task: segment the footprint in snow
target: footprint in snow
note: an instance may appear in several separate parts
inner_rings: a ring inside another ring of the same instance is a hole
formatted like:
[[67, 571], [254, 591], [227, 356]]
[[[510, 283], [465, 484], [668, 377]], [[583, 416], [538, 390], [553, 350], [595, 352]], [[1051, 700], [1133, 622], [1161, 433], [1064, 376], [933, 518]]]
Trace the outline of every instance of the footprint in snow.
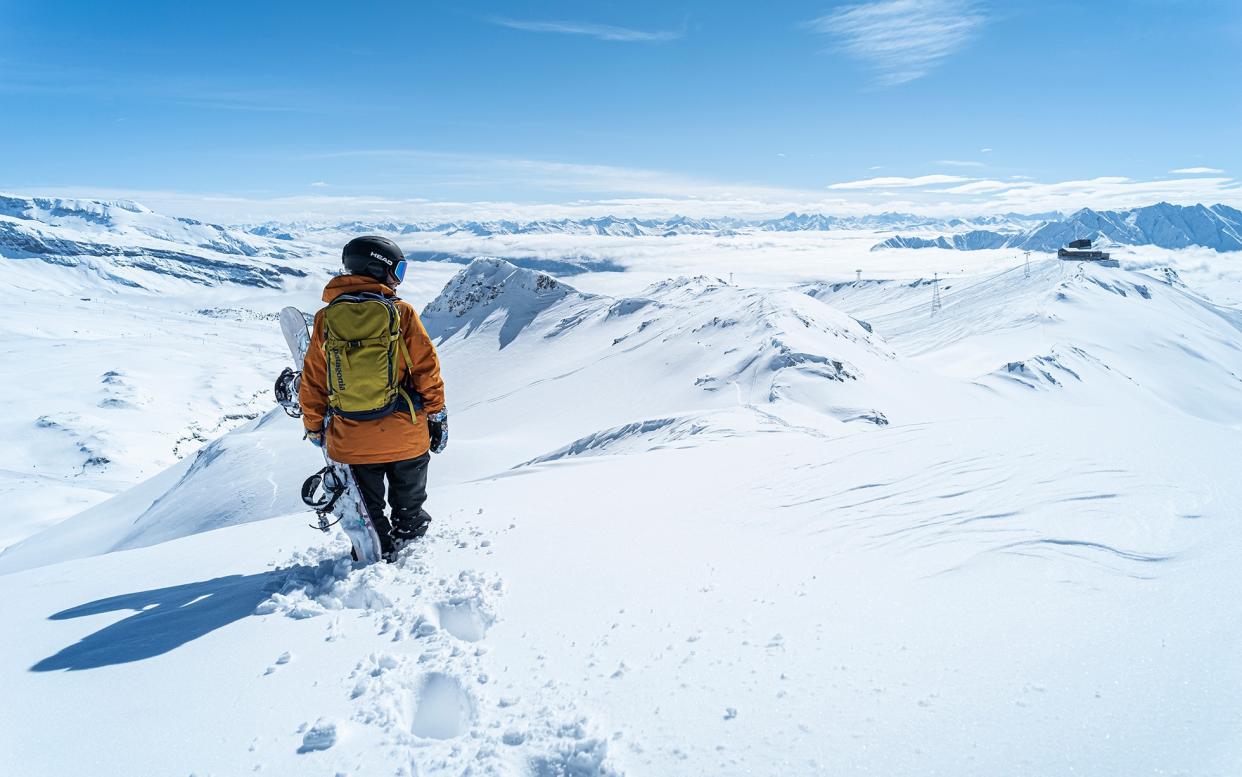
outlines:
[[337, 742], [337, 731], [335, 723], [330, 722], [320, 718], [314, 725], [304, 733], [302, 746], [296, 751], [300, 754], [329, 749]]
[[475, 718], [474, 703], [456, 678], [440, 672], [427, 674], [417, 692], [416, 705], [410, 731], [417, 736], [436, 739], [449, 739], [465, 733]]
[[477, 599], [471, 598], [440, 602], [436, 606], [440, 627], [458, 639], [469, 642], [476, 642], [484, 638], [492, 619], [481, 607]]
[[278, 667], [289, 663], [292, 659], [292, 655], [290, 652], [286, 651], [279, 656], [272, 665], [268, 666], [264, 674], [266, 675], [270, 675], [276, 672]]

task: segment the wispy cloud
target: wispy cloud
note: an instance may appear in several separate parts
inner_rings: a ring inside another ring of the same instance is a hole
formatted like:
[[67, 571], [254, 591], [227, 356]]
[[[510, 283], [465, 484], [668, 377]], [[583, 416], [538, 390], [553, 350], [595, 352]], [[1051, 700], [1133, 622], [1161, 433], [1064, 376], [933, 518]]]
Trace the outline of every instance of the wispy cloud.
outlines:
[[1235, 203], [1242, 199], [1242, 187], [1239, 182], [1227, 177], [1198, 177], [1156, 180], [1137, 180], [1120, 176], [1103, 176], [1098, 178], [1047, 183], [1030, 180], [978, 180], [947, 188], [927, 190], [929, 194], [945, 194], [957, 197], [985, 197], [981, 200], [964, 200], [994, 209], [1035, 211], [1054, 210], [1073, 210], [1084, 206], [1096, 208], [1127, 208], [1165, 201], [1182, 204], [1226, 202]]
[[206, 79], [189, 80], [155, 71], [135, 75], [63, 65], [41, 66], [0, 60], [0, 94], [20, 94], [119, 99], [136, 99], [203, 110], [266, 113], [317, 113], [329, 110], [321, 98], [304, 93], [296, 93], [278, 87], [266, 88], [258, 84], [229, 85]]
[[933, 164], [944, 166], [970, 168], [983, 167], [984, 163], [977, 161], [944, 159], [940, 160], [935, 160]]
[[1221, 174], [1225, 172], [1224, 170], [1210, 167], [1189, 167], [1170, 170], [1169, 172], [1173, 174], [1189, 174], [1193, 175], [1202, 174]]
[[521, 20], [502, 17], [491, 17], [487, 20], [494, 24], [521, 31], [586, 36], [606, 41], [655, 43], [671, 41], [683, 37], [684, 32], [664, 30], [649, 31], [618, 26], [572, 21], [547, 21]]
[[965, 183], [949, 188], [932, 190], [936, 193], [963, 194], [980, 194], [1012, 190], [1023, 185], [1017, 182], [1005, 182], [993, 180], [979, 180]]
[[875, 70], [877, 83], [882, 86], [893, 86], [913, 81], [926, 75], [948, 57], [968, 43], [986, 21], [986, 16], [975, 0], [875, 0], [865, 3], [845, 6], [808, 22], [807, 28], [832, 38], [846, 54], [865, 63]]
[[[431, 186], [442, 192], [474, 193], [519, 192], [526, 198], [596, 195], [697, 198], [707, 200], [792, 201], [821, 199], [823, 190], [716, 180], [666, 171], [607, 165], [433, 151], [414, 148], [363, 148], [295, 155], [289, 159], [330, 165], [338, 160], [375, 160], [402, 180], [397, 190], [408, 191], [411, 183], [425, 191]], [[347, 189], [343, 182], [333, 179], [334, 192]], [[367, 191], [372, 194], [379, 193], [372, 184]]]
[[966, 182], [973, 179], [958, 176], [935, 174], [915, 177], [901, 177], [897, 176], [879, 177], [831, 184], [827, 188], [838, 190], [856, 190], [902, 188], [909, 188]]

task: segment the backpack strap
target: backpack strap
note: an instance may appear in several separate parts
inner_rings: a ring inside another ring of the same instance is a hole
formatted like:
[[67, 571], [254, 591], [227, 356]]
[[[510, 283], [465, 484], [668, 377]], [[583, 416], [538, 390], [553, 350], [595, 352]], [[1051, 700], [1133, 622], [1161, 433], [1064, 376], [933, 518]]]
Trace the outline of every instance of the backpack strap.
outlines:
[[[400, 380], [397, 381], [397, 390], [399, 394], [405, 402], [412, 418], [416, 416], [416, 410], [423, 407], [422, 397], [415, 394], [418, 398], [417, 405], [413, 400], [410, 395], [402, 386]], [[397, 339], [400, 353], [405, 363], [406, 369], [406, 374], [410, 379], [412, 384], [413, 376], [413, 363], [403, 336], [399, 331]]]

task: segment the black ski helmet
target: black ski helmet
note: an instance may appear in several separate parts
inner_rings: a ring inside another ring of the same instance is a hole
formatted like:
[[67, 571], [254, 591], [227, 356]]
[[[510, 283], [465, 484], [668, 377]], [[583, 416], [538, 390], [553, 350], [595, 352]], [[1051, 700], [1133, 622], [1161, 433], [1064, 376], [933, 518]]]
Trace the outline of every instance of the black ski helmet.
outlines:
[[404, 267], [398, 273], [398, 265], [404, 263], [405, 259], [402, 251], [394, 242], [386, 238], [377, 236], [363, 236], [351, 240], [343, 247], [342, 260], [345, 270], [350, 273], [369, 276], [382, 283], [394, 285], [400, 282]]

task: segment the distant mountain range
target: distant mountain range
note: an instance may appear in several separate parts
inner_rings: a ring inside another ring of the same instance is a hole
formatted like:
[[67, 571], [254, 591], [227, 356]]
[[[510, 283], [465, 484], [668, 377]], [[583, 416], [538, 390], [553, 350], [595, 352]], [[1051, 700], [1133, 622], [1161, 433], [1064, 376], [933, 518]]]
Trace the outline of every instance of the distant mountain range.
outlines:
[[251, 234], [285, 241], [324, 233], [461, 236], [485, 238], [494, 236], [543, 234], [626, 237], [668, 237], [699, 234], [726, 236], [745, 232], [884, 231], [914, 230], [925, 234], [895, 235], [873, 246], [873, 251], [894, 248], [936, 248], [967, 250], [1010, 248], [1037, 251], [1054, 251], [1071, 240], [1086, 237], [1118, 245], [1149, 245], [1171, 249], [1202, 245], [1220, 251], [1242, 250], [1242, 212], [1228, 206], [1183, 206], [1161, 203], [1125, 211], [1100, 211], [1084, 208], [1068, 216], [1058, 212], [1031, 214], [1012, 213], [970, 218], [934, 218], [904, 213], [886, 213], [852, 216], [793, 212], [776, 219], [703, 218], [675, 217], [664, 219], [621, 218], [612, 216], [576, 219], [517, 221], [509, 220], [408, 223], [393, 221], [351, 221], [335, 224], [269, 223], [247, 228]]
[[[489, 237], [515, 235], [609, 236], [619, 238], [658, 238], [685, 235], [724, 235], [832, 231], [893, 234], [871, 250], [931, 247], [958, 250], [1005, 249], [1052, 251], [1077, 238], [1092, 238], [1106, 245], [1147, 245], [1170, 249], [1198, 246], [1224, 251], [1242, 250], [1242, 211], [1223, 205], [1178, 206], [1165, 203], [1123, 211], [1080, 210], [1072, 214], [1007, 214], [967, 219], [944, 219], [897, 213], [842, 217], [816, 213], [790, 213], [777, 219], [693, 218], [682, 216], [658, 219], [603, 217], [533, 221], [475, 220], [424, 224], [395, 221], [350, 221], [335, 223], [269, 223], [247, 226], [225, 226], [159, 214], [135, 202], [26, 197], [0, 194], [0, 258], [17, 261], [35, 259], [50, 264], [78, 268], [127, 286], [156, 287], [171, 282], [280, 287], [289, 279], [332, 270], [336, 248], [353, 234], [374, 233], [396, 237], [412, 261], [466, 263], [498, 252], [515, 266], [561, 275], [625, 269], [619, 261], [595, 255], [586, 244], [562, 241], [563, 248], [551, 254], [508, 243], [487, 243]], [[462, 241], [430, 240], [461, 235]]]
[[1008, 214], [967, 219], [944, 219], [900, 213], [886, 213], [857, 216], [835, 216], [816, 213], [803, 214], [792, 212], [777, 219], [695, 218], [679, 216], [662, 219], [621, 218], [610, 216], [576, 219], [519, 221], [507, 220], [406, 223], [394, 221], [350, 221], [332, 224], [270, 222], [246, 228], [251, 234], [290, 241], [298, 236], [324, 232], [409, 235], [423, 233], [448, 236], [461, 235], [480, 237], [507, 235], [558, 234], [590, 236], [639, 237], [666, 237], [697, 234], [727, 235], [745, 231], [792, 232], [840, 230], [865, 230], [882, 231], [898, 229], [950, 230], [970, 226], [1015, 230], [1025, 228], [1062, 214]]
[[1074, 239], [1089, 238], [1106, 244], [1139, 246], [1147, 245], [1170, 249], [1198, 246], [1223, 251], [1242, 251], [1242, 211], [1220, 204], [1209, 207], [1202, 205], [1184, 206], [1161, 203], [1155, 205], [1120, 211], [1100, 211], [1084, 208], [1066, 218], [1050, 220], [1023, 231], [977, 230], [933, 237], [895, 236], [875, 245], [872, 250], [899, 248], [937, 248], [967, 250], [1008, 248], [1035, 251], [1054, 251]]

